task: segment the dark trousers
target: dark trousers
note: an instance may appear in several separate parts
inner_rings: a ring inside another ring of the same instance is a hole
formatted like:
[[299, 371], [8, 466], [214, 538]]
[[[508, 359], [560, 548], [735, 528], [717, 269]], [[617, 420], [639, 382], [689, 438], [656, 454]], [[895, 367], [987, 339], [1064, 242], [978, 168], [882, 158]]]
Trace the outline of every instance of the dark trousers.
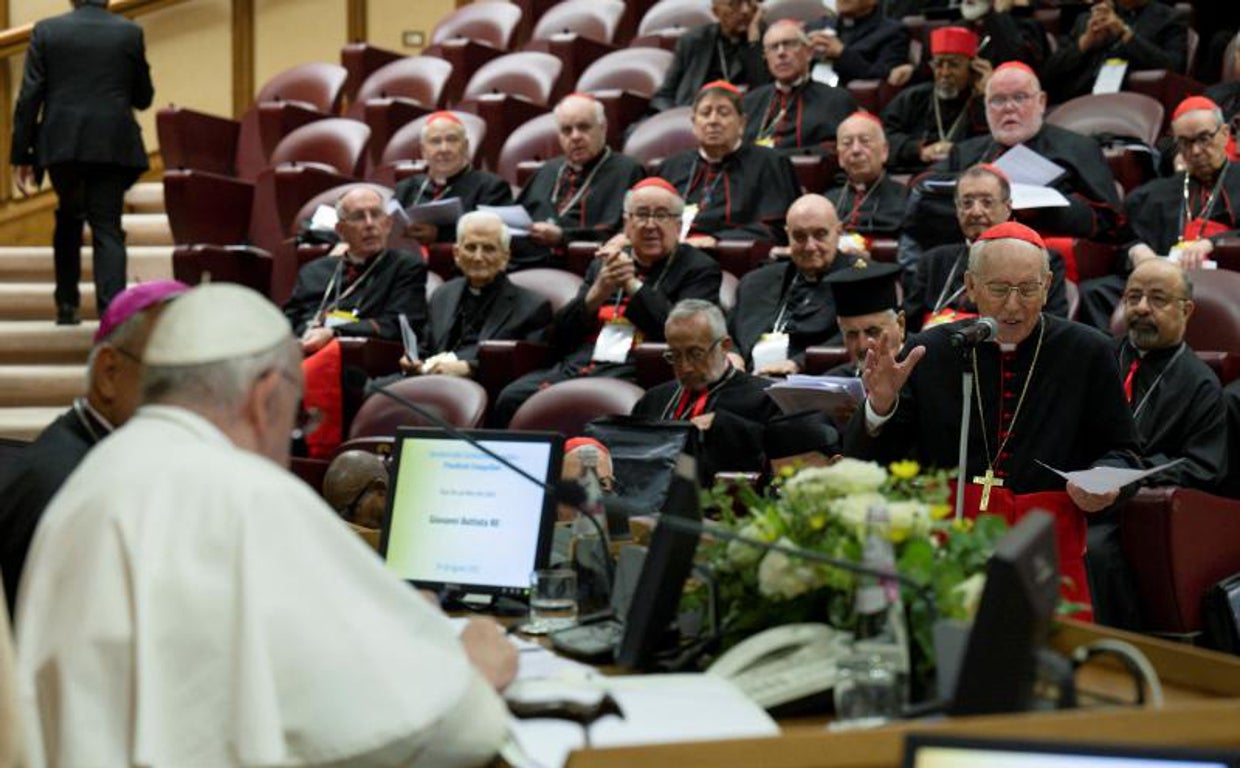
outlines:
[[81, 254], [83, 221], [90, 222], [93, 238], [93, 268], [98, 312], [101, 317], [109, 303], [126, 286], [126, 252], [121, 220], [124, 194], [136, 179], [135, 170], [111, 164], [85, 163], [64, 163], [48, 167], [49, 177], [58, 198], [53, 241], [56, 284], [54, 297], [58, 307], [78, 307], [80, 303]]

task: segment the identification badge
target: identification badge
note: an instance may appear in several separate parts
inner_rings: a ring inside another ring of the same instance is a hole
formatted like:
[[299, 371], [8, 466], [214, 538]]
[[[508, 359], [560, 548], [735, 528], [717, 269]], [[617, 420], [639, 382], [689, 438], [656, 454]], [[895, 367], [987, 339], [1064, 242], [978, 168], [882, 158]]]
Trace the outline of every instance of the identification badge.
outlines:
[[1128, 64], [1126, 60], [1118, 58], [1109, 58], [1103, 64], [1099, 71], [1092, 89], [1092, 94], [1108, 94], [1117, 93], [1121, 91]]
[[592, 356], [593, 361], [600, 362], [623, 363], [627, 361], [628, 355], [634, 344], [636, 336], [636, 327], [627, 320], [620, 318], [604, 324], [598, 335]]
[[756, 139], [753, 143], [757, 146], [771, 148], [775, 148], [775, 142], [773, 137], [768, 136]]
[[830, 63], [820, 62], [813, 66], [811, 73], [811, 78], [815, 81], [834, 87], [839, 83], [839, 76]]
[[335, 310], [325, 314], [323, 325], [327, 328], [332, 328], [358, 321], [356, 310], [344, 311], [346, 310]]
[[[1169, 250], [1168, 259], [1173, 263], [1179, 264], [1183, 262], [1183, 253], [1185, 249], [1192, 241], [1181, 240]], [[1199, 269], [1217, 269], [1218, 265], [1216, 261], [1205, 259], [1200, 263]]]
[[756, 371], [768, 366], [782, 363], [788, 360], [789, 337], [787, 333], [770, 332], [762, 334], [751, 350], [754, 371]]
[[685, 205], [682, 211], [682, 218], [679, 236], [679, 240], [684, 241], [687, 237], [699, 212], [699, 206], [695, 203], [691, 203]]

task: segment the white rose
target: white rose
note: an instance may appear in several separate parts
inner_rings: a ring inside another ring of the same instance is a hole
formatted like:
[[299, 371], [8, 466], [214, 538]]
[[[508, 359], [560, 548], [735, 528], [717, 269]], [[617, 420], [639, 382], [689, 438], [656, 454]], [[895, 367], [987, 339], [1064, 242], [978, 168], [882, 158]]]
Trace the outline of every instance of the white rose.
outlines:
[[[781, 552], [772, 551], [766, 553], [758, 567], [758, 584], [760, 593], [765, 597], [781, 599], [791, 599], [820, 586], [822, 582], [812, 568], [802, 564], [794, 564], [793, 560]], [[779, 543], [792, 545], [787, 539], [781, 539]]]
[[952, 591], [960, 596], [966, 615], [971, 618], [976, 615], [985, 583], [985, 575], [982, 571], [974, 574], [954, 587]]
[[834, 500], [829, 505], [830, 512], [841, 522], [846, 526], [855, 530], [860, 534], [866, 530], [870, 508], [881, 508], [886, 506], [887, 502], [880, 494], [872, 492], [855, 494]]
[[[757, 547], [737, 541], [730, 541], [727, 546], [726, 552], [728, 561], [733, 567], [742, 568], [755, 564], [762, 556], [763, 551]], [[738, 531], [739, 536], [766, 541], [772, 537], [767, 533], [764, 527], [755, 522], [749, 522]]]

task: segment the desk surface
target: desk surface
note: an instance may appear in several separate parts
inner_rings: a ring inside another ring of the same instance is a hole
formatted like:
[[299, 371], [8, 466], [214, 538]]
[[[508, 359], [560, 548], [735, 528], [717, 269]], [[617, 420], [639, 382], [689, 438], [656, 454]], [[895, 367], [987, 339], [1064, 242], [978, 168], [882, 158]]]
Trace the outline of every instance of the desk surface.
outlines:
[[[1167, 704], [1164, 709], [1130, 708], [1082, 709], [1068, 711], [895, 723], [874, 730], [827, 733], [820, 724], [800, 719], [784, 725], [784, 735], [777, 739], [756, 739], [588, 750], [573, 753], [567, 764], [571, 768], [621, 768], [639, 764], [644, 768], [674, 768], [762, 766], [766, 768], [894, 768], [900, 765], [905, 734], [917, 731], [996, 736], [1217, 747], [1240, 747], [1240, 659], [1136, 634], [1125, 633], [1071, 620], [1059, 624], [1051, 639], [1052, 648], [1066, 654], [1078, 646], [1104, 638], [1122, 639], [1142, 649], [1160, 675]], [[1077, 680], [1082, 690], [1101, 693], [1121, 699], [1132, 699], [1131, 679], [1117, 666], [1099, 660], [1082, 671]]]

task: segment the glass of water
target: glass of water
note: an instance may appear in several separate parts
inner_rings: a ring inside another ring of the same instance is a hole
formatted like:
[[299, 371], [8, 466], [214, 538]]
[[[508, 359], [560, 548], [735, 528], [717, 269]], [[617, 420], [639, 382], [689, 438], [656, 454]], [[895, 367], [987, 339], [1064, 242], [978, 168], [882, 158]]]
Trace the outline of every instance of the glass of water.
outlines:
[[894, 663], [880, 655], [864, 653], [854, 653], [838, 661], [838, 674], [834, 690], [835, 722], [846, 728], [876, 726], [899, 717], [904, 702], [903, 685]]
[[531, 585], [529, 619], [522, 631], [531, 634], [545, 634], [567, 628], [576, 624], [578, 615], [577, 592], [577, 574], [572, 568], [539, 569], [531, 574]]

